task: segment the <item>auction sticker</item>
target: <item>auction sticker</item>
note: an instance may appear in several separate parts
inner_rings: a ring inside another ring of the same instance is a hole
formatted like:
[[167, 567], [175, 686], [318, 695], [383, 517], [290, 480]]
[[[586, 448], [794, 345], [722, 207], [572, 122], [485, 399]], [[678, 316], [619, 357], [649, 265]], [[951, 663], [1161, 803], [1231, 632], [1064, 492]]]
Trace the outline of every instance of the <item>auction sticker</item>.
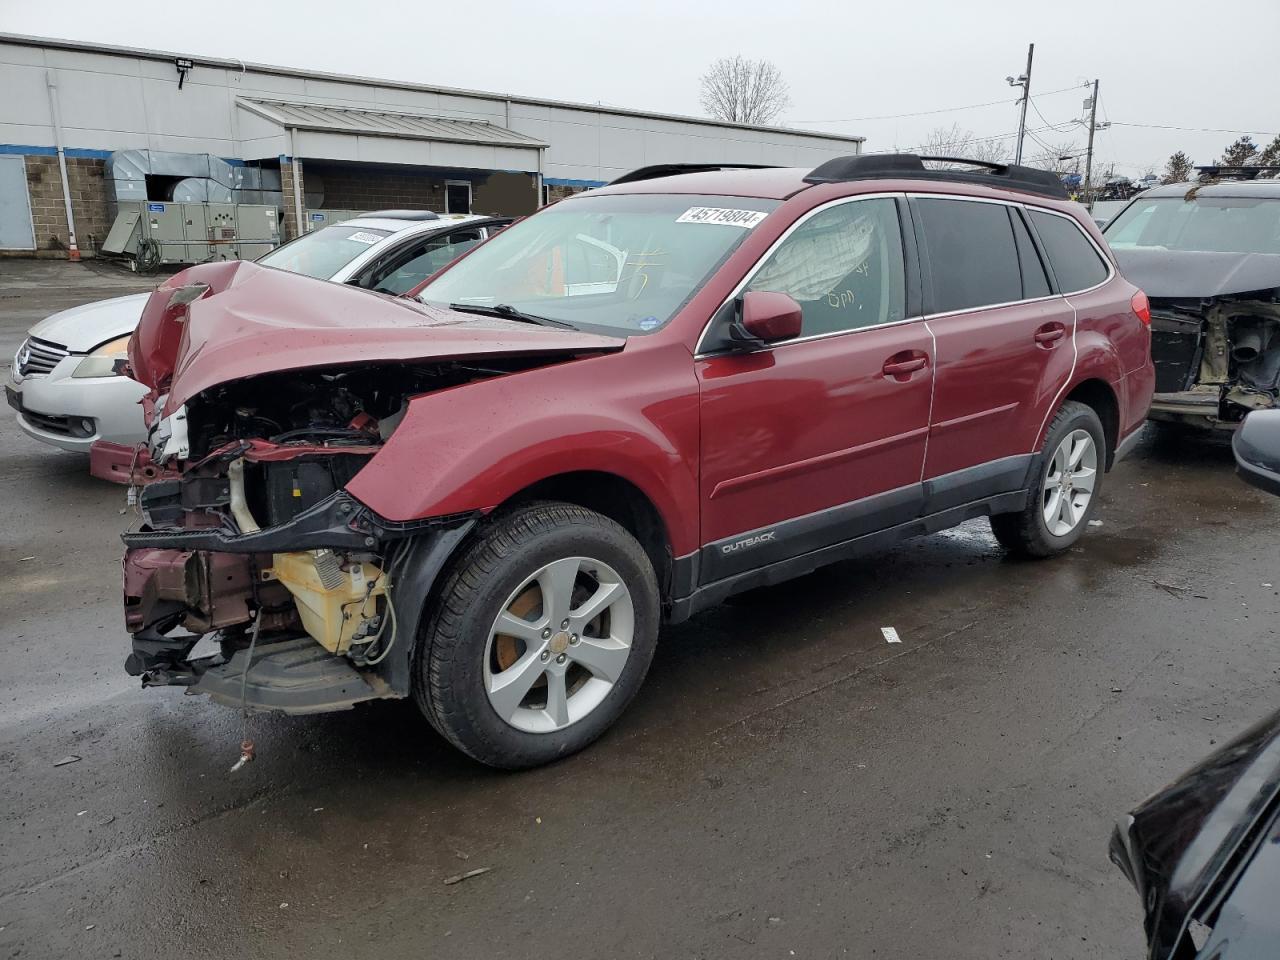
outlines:
[[766, 212], [726, 208], [704, 207], [691, 207], [677, 218], [677, 223], [706, 223], [737, 226], [748, 229], [754, 227], [767, 216]]
[[377, 234], [365, 232], [357, 232], [350, 235], [347, 239], [356, 242], [369, 245], [379, 242], [383, 238]]

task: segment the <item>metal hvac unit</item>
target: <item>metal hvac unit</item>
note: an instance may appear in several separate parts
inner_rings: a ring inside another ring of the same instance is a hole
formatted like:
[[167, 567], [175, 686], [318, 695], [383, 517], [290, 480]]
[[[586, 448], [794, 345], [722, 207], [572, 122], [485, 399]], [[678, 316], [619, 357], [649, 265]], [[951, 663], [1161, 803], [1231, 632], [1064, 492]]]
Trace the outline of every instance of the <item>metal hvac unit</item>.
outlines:
[[239, 257], [246, 260], [255, 259], [280, 244], [280, 231], [277, 208], [273, 205], [258, 205], [241, 203], [234, 206], [238, 241]]
[[305, 232], [311, 232], [320, 228], [344, 222], [364, 215], [363, 211], [347, 210], [306, 210], [304, 228]]
[[274, 206], [250, 204], [140, 201], [120, 201], [115, 221], [102, 247], [102, 252], [130, 257], [135, 270], [149, 270], [163, 264], [190, 264], [221, 260], [255, 258], [280, 243], [278, 212]]

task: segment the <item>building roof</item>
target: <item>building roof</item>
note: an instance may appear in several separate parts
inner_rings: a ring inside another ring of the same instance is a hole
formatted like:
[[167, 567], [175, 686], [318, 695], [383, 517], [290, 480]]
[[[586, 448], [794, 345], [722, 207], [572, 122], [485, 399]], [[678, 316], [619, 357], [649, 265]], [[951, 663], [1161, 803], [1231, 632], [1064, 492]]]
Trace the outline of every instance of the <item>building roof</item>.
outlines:
[[78, 51], [126, 56], [170, 62], [179, 57], [192, 60], [196, 66], [205, 65], [234, 70], [248, 70], [273, 75], [326, 80], [335, 82], [457, 96], [507, 100], [515, 103], [581, 110], [604, 114], [670, 121], [745, 130], [768, 131], [834, 142], [861, 144], [866, 138], [859, 136], [772, 126], [743, 124], [706, 117], [698, 117], [531, 97], [491, 91], [482, 91], [315, 71], [222, 58], [34, 36], [0, 33], [0, 42]]
[[282, 127], [333, 133], [383, 136], [446, 142], [545, 149], [546, 144], [528, 136], [486, 121], [442, 117], [420, 114], [323, 105], [291, 101], [238, 97], [236, 104]]

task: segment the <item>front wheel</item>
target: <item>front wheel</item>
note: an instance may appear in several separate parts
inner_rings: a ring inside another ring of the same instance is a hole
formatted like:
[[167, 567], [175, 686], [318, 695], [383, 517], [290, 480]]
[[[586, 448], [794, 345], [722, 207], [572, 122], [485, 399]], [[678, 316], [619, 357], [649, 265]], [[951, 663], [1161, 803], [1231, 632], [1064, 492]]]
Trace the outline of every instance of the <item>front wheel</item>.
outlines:
[[492, 519], [459, 558], [445, 584], [426, 631], [415, 671], [415, 698], [435, 728], [467, 754], [484, 763], [509, 770], [537, 766], [578, 751], [600, 736], [619, 716], [639, 689], [654, 654], [659, 620], [659, 594], [653, 566], [640, 544], [616, 522], [580, 507], [558, 503], [534, 503]]
[[1065, 551], [1079, 539], [1096, 505], [1106, 464], [1106, 440], [1100, 420], [1092, 408], [1079, 402], [1069, 401], [1062, 405], [1050, 426], [1042, 452], [1042, 461], [1037, 479], [1029, 490], [1026, 504], [1020, 512], [995, 515], [990, 518], [993, 533], [1000, 544], [1015, 554], [1031, 557], [1046, 557]]

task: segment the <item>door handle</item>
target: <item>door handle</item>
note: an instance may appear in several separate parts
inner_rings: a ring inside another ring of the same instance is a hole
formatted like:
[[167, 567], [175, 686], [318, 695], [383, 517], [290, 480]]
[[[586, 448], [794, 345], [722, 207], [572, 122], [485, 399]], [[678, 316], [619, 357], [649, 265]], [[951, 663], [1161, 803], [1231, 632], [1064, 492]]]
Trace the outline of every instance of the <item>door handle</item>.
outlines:
[[885, 376], [904, 382], [910, 378], [912, 374], [925, 369], [929, 363], [926, 355], [919, 351], [903, 351], [887, 359], [883, 365], [882, 371]]
[[1058, 341], [1064, 338], [1066, 331], [1064, 326], [1059, 323], [1047, 324], [1036, 331], [1034, 338], [1037, 344], [1047, 347], [1051, 346]]

